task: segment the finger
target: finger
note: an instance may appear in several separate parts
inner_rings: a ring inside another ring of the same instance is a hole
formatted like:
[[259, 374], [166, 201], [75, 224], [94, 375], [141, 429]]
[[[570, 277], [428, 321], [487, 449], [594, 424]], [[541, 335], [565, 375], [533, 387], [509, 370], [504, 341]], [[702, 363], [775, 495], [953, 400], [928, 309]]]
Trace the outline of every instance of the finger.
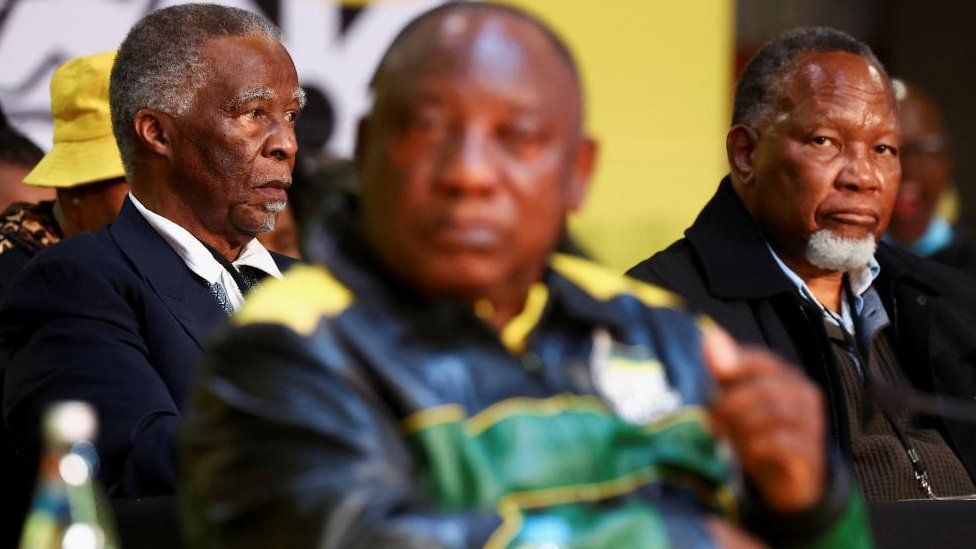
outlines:
[[703, 330], [702, 347], [703, 356], [713, 376], [718, 380], [722, 379], [733, 374], [738, 364], [738, 345], [724, 330], [715, 325], [711, 325]]
[[795, 369], [789, 366], [775, 355], [761, 349], [739, 346], [723, 329], [716, 327], [705, 328], [702, 344], [703, 357], [711, 373], [722, 387], [771, 372], [787, 371], [795, 373]]
[[788, 383], [766, 381], [726, 393], [716, 404], [713, 410], [715, 422], [729, 437], [737, 438], [750, 436], [754, 433], [772, 429], [787, 428], [807, 431], [816, 426], [822, 412], [816, 392], [798, 388]]

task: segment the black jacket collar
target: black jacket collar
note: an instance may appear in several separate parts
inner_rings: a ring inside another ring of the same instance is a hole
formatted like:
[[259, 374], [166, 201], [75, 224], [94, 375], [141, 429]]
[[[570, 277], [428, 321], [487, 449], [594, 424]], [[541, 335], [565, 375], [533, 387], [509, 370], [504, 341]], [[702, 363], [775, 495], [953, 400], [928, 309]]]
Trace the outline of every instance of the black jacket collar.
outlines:
[[[723, 299], [766, 299], [782, 293], [794, 293], [795, 288], [776, 263], [769, 251], [763, 236], [733, 188], [730, 177], [726, 176], [721, 182], [717, 191], [685, 235], [704, 273], [707, 286], [712, 294]], [[926, 282], [926, 265], [919, 259], [881, 243], [875, 256], [882, 268], [880, 282], [889, 284], [898, 281], [908, 282], [931, 294], [938, 294], [937, 290]]]
[[795, 288], [776, 264], [766, 245], [765, 240], [733, 188], [730, 179], [727, 175], [721, 182], [717, 191], [685, 235], [701, 265], [711, 294], [724, 299], [762, 299], [786, 292], [794, 292]]

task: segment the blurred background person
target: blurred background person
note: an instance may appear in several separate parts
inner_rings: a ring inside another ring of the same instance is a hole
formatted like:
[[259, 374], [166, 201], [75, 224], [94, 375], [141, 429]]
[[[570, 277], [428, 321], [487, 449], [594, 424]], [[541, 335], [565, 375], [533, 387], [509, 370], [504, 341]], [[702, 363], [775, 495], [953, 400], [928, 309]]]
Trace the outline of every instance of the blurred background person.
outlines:
[[56, 189], [56, 199], [36, 202], [13, 202], [0, 216], [0, 297], [4, 294], [11, 279], [29, 259], [45, 248], [76, 234], [93, 231], [113, 220], [118, 213], [128, 189], [120, 156], [112, 131], [108, 98], [109, 75], [116, 52], [108, 52], [74, 59], [62, 65], [54, 74], [51, 81], [51, 102], [55, 125], [53, 147], [22, 181], [33, 188]]
[[921, 256], [976, 274], [976, 239], [965, 228], [952, 225], [945, 215], [940, 213], [940, 206], [952, 191], [953, 160], [941, 110], [930, 96], [916, 87], [898, 78], [893, 83], [898, 103], [902, 134], [901, 153], [902, 178], [885, 241], [907, 249]]
[[43, 151], [33, 142], [10, 124], [0, 107], [0, 209], [14, 202], [23, 201], [30, 202], [53, 199], [54, 195], [52, 190], [24, 185], [23, 180], [44, 155]]

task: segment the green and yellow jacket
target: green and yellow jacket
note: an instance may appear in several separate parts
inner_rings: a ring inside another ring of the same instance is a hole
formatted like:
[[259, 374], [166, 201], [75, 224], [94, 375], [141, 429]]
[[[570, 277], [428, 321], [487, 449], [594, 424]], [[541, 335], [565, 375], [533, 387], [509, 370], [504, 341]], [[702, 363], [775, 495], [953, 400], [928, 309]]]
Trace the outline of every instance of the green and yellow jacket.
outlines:
[[733, 491], [735, 475], [707, 426], [706, 411], [713, 389], [700, 354], [699, 320], [683, 312], [672, 294], [609, 272], [582, 259], [556, 254], [544, 279], [532, 289], [523, 312], [497, 335], [467, 305], [420, 296], [399, 285], [362, 254], [347, 251], [331, 254], [327, 266], [302, 266], [259, 288], [205, 358], [184, 436], [186, 509], [191, 536], [199, 546], [392, 547], [706, 547], [714, 545], [705, 525], [707, 517], [720, 515], [743, 524], [776, 545], [870, 546], [862, 504], [838, 464], [822, 504], [802, 516], [773, 516], [762, 508], [747, 486]]

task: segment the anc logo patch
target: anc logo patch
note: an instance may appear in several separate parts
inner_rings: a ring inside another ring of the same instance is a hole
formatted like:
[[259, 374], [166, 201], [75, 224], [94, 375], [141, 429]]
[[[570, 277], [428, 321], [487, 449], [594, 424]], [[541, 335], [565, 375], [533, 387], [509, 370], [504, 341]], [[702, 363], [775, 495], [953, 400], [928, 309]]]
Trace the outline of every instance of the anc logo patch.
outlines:
[[591, 370], [595, 387], [617, 416], [631, 424], [647, 424], [676, 411], [682, 404], [681, 396], [669, 384], [664, 367], [648, 349], [623, 344], [614, 340], [605, 328], [597, 328], [593, 334], [593, 348], [591, 356]]

